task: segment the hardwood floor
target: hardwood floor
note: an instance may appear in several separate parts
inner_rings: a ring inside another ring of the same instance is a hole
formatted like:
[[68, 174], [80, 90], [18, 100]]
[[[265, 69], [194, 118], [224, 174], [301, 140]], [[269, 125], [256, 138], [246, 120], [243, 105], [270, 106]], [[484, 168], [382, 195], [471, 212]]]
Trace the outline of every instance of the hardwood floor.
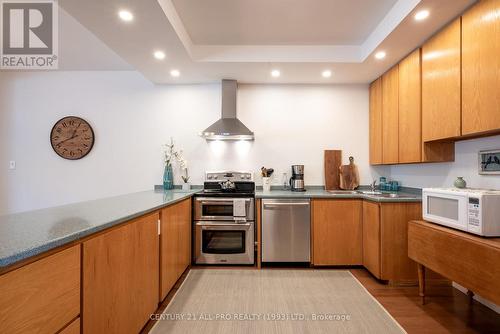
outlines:
[[[470, 306], [467, 296], [450, 286], [442, 283], [434, 284], [430, 281], [427, 285], [427, 294], [426, 305], [421, 306], [417, 286], [407, 287], [396, 287], [383, 284], [376, 280], [366, 269], [358, 268], [349, 270], [409, 334], [428, 334], [451, 333], [455, 334], [470, 333], [485, 333], [489, 334], [500, 333], [500, 315], [475, 301]], [[158, 313], [162, 313], [170, 302], [189, 272], [189, 268], [178, 281], [159, 308]], [[147, 334], [155, 322], [150, 320], [140, 333]], [[255, 267], [224, 267], [228, 269], [232, 268], [253, 270]]]
[[449, 285], [440, 284], [427, 283], [428, 295], [425, 305], [421, 305], [417, 287], [395, 287], [381, 284], [368, 272], [364, 269], [351, 269], [353, 274], [364, 286], [400, 324], [409, 334], [418, 333], [430, 333], [434, 334], [443, 333], [500, 333], [500, 315], [479, 303], [475, 301], [470, 306], [467, 296]]

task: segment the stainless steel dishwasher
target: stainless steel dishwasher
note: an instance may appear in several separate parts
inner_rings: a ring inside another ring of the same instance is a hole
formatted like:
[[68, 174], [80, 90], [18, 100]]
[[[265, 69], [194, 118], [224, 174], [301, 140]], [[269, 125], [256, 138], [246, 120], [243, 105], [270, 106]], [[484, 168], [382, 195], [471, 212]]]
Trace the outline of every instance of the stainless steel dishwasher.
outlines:
[[310, 199], [262, 199], [262, 262], [310, 262]]

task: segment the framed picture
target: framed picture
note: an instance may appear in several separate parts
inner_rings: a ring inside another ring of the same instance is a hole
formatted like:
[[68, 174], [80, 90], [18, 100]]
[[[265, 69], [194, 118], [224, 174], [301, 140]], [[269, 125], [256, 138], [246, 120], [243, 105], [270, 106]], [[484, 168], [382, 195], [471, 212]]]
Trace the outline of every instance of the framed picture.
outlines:
[[500, 149], [496, 149], [498, 150], [482, 151], [479, 152], [479, 174], [486, 175], [500, 175]]

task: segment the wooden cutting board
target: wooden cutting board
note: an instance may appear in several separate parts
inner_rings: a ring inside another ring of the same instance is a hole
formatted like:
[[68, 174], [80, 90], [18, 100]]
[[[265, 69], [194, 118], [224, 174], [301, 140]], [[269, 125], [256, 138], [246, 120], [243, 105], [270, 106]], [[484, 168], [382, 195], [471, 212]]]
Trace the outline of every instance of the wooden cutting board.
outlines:
[[340, 177], [340, 188], [346, 190], [355, 190], [359, 185], [359, 174], [357, 166], [354, 163], [354, 157], [349, 158], [350, 162], [349, 165], [343, 165], [339, 167]]
[[340, 189], [340, 181], [339, 168], [342, 162], [342, 150], [324, 150], [324, 161], [325, 183], [325, 190], [336, 190]]

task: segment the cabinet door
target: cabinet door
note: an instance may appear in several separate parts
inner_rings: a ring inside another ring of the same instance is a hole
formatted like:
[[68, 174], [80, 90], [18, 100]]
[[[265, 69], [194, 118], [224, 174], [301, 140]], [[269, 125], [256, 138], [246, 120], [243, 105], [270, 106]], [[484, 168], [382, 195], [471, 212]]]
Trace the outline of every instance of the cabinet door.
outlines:
[[381, 273], [381, 279], [395, 281], [415, 281], [417, 278], [417, 270], [416, 263], [408, 257], [408, 224], [410, 220], [422, 220], [422, 210], [421, 203], [382, 203], [380, 215], [381, 223], [380, 231], [381, 239], [381, 265], [380, 269]]
[[80, 246], [75, 246], [57, 253], [0, 276], [0, 333], [56, 333], [78, 316], [80, 312]]
[[488, 1], [481, 1], [463, 15], [462, 20], [462, 134], [465, 135], [500, 130], [500, 7], [500, 0], [490, 0]]
[[190, 263], [191, 253], [191, 200], [189, 199], [163, 209], [161, 213], [161, 232], [160, 241], [161, 245], [160, 260], [160, 298], [163, 300]]
[[399, 163], [411, 163], [420, 162], [422, 153], [421, 126], [421, 77], [420, 54], [420, 49], [417, 49], [399, 63], [399, 157]]
[[83, 243], [83, 333], [117, 333], [122, 334], [139, 332], [149, 319], [151, 313], [155, 311], [158, 305], [159, 271], [159, 250], [158, 225], [159, 214], [155, 213], [141, 218], [91, 239]]
[[370, 85], [370, 126], [369, 130], [370, 142], [370, 164], [375, 165], [382, 164], [382, 80], [383, 79], [379, 78]]
[[313, 221], [313, 265], [358, 265], [362, 264], [362, 202], [358, 200], [314, 200], [312, 217]]
[[461, 24], [460, 19], [457, 19], [422, 46], [422, 133], [423, 141], [432, 141], [460, 136], [461, 132]]
[[394, 164], [398, 163], [399, 148], [399, 125], [398, 110], [399, 106], [398, 101], [398, 83], [399, 79], [398, 70], [398, 65], [396, 65], [382, 76], [382, 130], [382, 146], [383, 164]]
[[364, 201], [363, 204], [363, 266], [372, 273], [375, 277], [380, 278], [380, 208], [378, 203]]

